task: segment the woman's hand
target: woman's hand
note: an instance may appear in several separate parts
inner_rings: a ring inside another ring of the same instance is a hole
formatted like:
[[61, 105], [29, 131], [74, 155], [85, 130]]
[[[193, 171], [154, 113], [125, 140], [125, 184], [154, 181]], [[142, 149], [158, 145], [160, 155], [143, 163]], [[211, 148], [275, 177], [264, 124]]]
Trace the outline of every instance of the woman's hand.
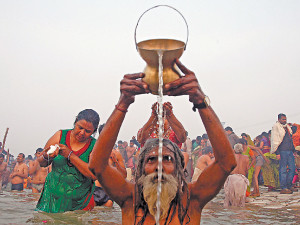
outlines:
[[66, 145], [60, 144], [59, 145], [59, 154], [66, 158], [68, 158], [69, 154], [72, 152]]
[[53, 160], [58, 154], [59, 152], [59, 148], [55, 148], [57, 149], [52, 153], [48, 155], [48, 153], [47, 153], [50, 149], [51, 146], [50, 146], [44, 150], [42, 154], [43, 154], [44, 159], [50, 158], [49, 159], [49, 160]]
[[173, 108], [171, 103], [169, 102], [165, 102], [163, 105], [163, 109], [167, 117], [171, 116], [173, 113], [172, 108]]
[[117, 106], [122, 109], [127, 109], [129, 105], [133, 103], [135, 99], [135, 95], [150, 93], [149, 87], [146, 83], [142, 81], [142, 78], [146, 75], [143, 73], [137, 73], [135, 74], [128, 74], [124, 76], [120, 83], [120, 87], [121, 95], [118, 103]]
[[197, 79], [194, 73], [188, 69], [177, 59], [176, 58], [175, 63], [178, 67], [178, 68], [186, 75], [176, 80], [165, 85], [164, 86], [165, 91], [167, 95], [172, 96], [189, 95], [189, 101], [193, 103], [194, 104], [198, 104], [202, 103], [205, 97], [205, 95], [201, 89]]
[[158, 106], [158, 102], [156, 102], [152, 105], [151, 110], [152, 108], [152, 116], [157, 117]]

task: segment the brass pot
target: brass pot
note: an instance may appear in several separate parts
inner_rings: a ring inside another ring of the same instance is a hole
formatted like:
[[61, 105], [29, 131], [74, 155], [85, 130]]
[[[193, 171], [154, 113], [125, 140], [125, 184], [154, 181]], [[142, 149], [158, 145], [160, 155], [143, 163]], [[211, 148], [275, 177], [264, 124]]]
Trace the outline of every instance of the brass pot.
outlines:
[[180, 74], [173, 68], [173, 63], [176, 58], [180, 58], [183, 53], [185, 47], [185, 43], [181, 41], [169, 39], [151, 39], [153, 40], [148, 40], [140, 42], [137, 45], [138, 51], [143, 59], [147, 64], [144, 70], [145, 76], [142, 80], [148, 84], [152, 94], [158, 94], [159, 76], [158, 78], [159, 68], [159, 63], [158, 50], [162, 50], [163, 54], [162, 62], [163, 66], [163, 83], [166, 84], [175, 80], [179, 78]]
[[[163, 83], [166, 84], [180, 78], [180, 73], [175, 70], [174, 65], [174, 61], [177, 57], [179, 59], [185, 50], [188, 39], [188, 26], [186, 21], [182, 14], [179, 11], [172, 7], [167, 5], [159, 5], [151, 8], [145, 11], [140, 17], [137, 23], [135, 30], [135, 39], [136, 47], [139, 53], [143, 59], [147, 64], [144, 70], [145, 76], [142, 81], [146, 82], [149, 86], [150, 90], [152, 94], [158, 94], [159, 79], [158, 75], [159, 71], [159, 61], [158, 50], [163, 52], [162, 62], [163, 66]], [[147, 12], [152, 9], [161, 6], [165, 6], [175, 10], [181, 15], [185, 22], [187, 27], [187, 38], [186, 43], [178, 40], [170, 39], [155, 39], [145, 40], [138, 43], [136, 41], [136, 31], [140, 20], [143, 15]]]

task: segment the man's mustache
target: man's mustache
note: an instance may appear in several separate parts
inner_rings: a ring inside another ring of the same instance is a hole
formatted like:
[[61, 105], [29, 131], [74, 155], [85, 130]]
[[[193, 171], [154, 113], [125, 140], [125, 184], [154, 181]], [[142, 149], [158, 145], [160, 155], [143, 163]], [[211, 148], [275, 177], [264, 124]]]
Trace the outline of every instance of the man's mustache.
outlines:
[[[158, 181], [158, 176], [159, 178], [158, 173], [156, 173], [152, 175], [154, 176], [152, 178], [151, 176], [151, 180], [153, 183], [157, 183]], [[167, 181], [169, 177], [167, 177], [171, 175], [169, 175], [167, 176], [166, 174], [162, 174], [161, 177], [161, 182], [163, 182]]]

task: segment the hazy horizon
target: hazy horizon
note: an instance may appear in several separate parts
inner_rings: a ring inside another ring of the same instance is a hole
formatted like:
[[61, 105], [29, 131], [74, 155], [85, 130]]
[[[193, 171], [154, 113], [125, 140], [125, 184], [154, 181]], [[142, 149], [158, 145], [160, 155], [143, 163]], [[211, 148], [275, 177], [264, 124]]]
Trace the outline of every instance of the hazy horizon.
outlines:
[[[0, 137], [1, 143], [7, 127], [10, 127], [5, 146], [15, 156], [21, 152], [33, 155], [36, 149], [44, 146], [48, 139], [58, 130], [72, 128], [76, 115], [85, 108], [92, 108], [98, 112], [101, 119], [100, 124], [106, 122], [119, 98], [119, 84], [124, 74], [142, 72], [146, 64], [139, 55], [135, 47], [134, 32], [137, 21], [144, 11], [157, 4], [166, 4], [174, 7], [181, 12], [187, 21], [189, 32], [187, 47], [180, 59], [184, 65], [195, 73], [203, 90], [211, 98], [211, 105], [225, 126], [231, 126], [236, 134], [247, 133], [253, 138], [265, 131], [269, 131], [275, 122], [279, 113], [285, 113], [289, 122], [300, 123], [300, 102], [297, 98], [300, 80], [299, 56], [300, 52], [300, 2], [295, 0], [283, 1], [254, 0], [236, 1], [207, 0], [201, 1], [192, 0], [182, 1], [177, 0], [153, 1], [139, 0], [106, 2], [93, 0], [87, 1], [78, 0], [4, 1], [0, 2], [0, 72], [1, 76], [0, 93], [2, 104], [1, 110]], [[186, 41], [187, 36], [186, 27], [180, 15], [167, 7], [147, 12], [140, 21], [137, 31], [137, 42], [147, 39], [163, 37]], [[151, 114], [151, 105], [157, 100], [155, 95], [136, 96], [136, 101], [130, 106], [117, 140], [129, 141], [145, 123]], [[172, 102], [175, 114], [188, 132], [191, 139], [206, 133], [198, 113], [192, 112], [192, 105], [186, 96], [176, 98], [165, 96], [164, 101]]]

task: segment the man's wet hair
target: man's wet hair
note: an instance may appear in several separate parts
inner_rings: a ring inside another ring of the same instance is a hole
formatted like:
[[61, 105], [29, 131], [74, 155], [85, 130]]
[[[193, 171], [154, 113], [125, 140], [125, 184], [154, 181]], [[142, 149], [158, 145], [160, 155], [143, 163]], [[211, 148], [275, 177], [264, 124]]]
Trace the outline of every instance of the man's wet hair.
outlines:
[[248, 145], [248, 144], [247, 140], [243, 139], [244, 138], [240, 138], [237, 143], [243, 144], [244, 145]]
[[234, 150], [236, 154], [242, 154], [243, 152], [243, 147], [241, 143], [238, 143], [234, 145]]
[[79, 113], [76, 118], [74, 124], [75, 126], [76, 122], [77, 122], [81, 120], [86, 120], [88, 122], [92, 123], [92, 124], [94, 128], [93, 134], [94, 133], [97, 131], [100, 120], [100, 118], [97, 112], [92, 109], [86, 109], [80, 112]]
[[233, 129], [231, 127], [227, 126], [225, 129], [226, 131], [230, 131], [233, 132]]
[[21, 154], [24, 159], [25, 157], [25, 155], [23, 153], [19, 153], [20, 156]]
[[116, 143], [120, 144], [123, 144], [123, 141], [120, 140]]
[[207, 134], [203, 134], [202, 137], [202, 139], [209, 139]]
[[42, 148], [38, 148], [36, 151], [36, 153], [41, 152], [44, 150]]
[[278, 119], [281, 119], [282, 117], [286, 117], [286, 115], [282, 113], [278, 114]]
[[[169, 150], [174, 153], [175, 160], [174, 164], [175, 168], [174, 176], [178, 183], [178, 189], [175, 197], [170, 204], [166, 221], [167, 222], [170, 216], [170, 223], [176, 213], [176, 207], [178, 214], [178, 219], [182, 225], [186, 215], [190, 221], [189, 215], [187, 214], [190, 202], [190, 196], [187, 182], [186, 182], [184, 170], [184, 157], [182, 153], [177, 145], [171, 141], [167, 139], [163, 139], [163, 146]], [[134, 224], [136, 224], [137, 212], [141, 209], [143, 212], [143, 216], [137, 224], [140, 225], [144, 224], [146, 217], [149, 212], [148, 206], [143, 196], [143, 186], [137, 182], [141, 176], [145, 175], [145, 162], [146, 154], [150, 152], [154, 148], [159, 146], [159, 139], [157, 138], [147, 140], [144, 146], [141, 150], [138, 161], [135, 177], [135, 203], [134, 207], [135, 219]], [[172, 215], [169, 214], [173, 209]], [[185, 206], [182, 202], [186, 202]]]
[[33, 159], [32, 155], [28, 155], [27, 159], [29, 160], [33, 160]]
[[4, 156], [1, 152], [0, 154], [0, 158], [4, 158]]
[[213, 150], [211, 146], [207, 146], [203, 148], [202, 153], [206, 155], [206, 154], [211, 153], [213, 153]]
[[201, 141], [202, 139], [202, 137], [201, 136], [197, 136], [196, 139], [196, 140]]

